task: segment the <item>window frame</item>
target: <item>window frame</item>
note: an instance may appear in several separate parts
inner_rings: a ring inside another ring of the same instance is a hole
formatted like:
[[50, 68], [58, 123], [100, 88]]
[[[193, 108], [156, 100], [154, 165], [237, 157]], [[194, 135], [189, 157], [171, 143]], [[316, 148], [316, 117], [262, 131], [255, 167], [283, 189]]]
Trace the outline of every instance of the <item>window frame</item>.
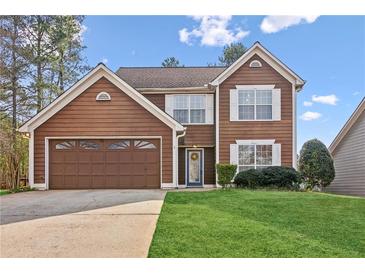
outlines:
[[[266, 86], [258, 87], [260, 86], [246, 87], [242, 88], [244, 87], [237, 86], [237, 117], [238, 121], [273, 121], [273, 86]], [[254, 119], [240, 119], [240, 106], [251, 106], [253, 105], [254, 107]], [[269, 119], [257, 119], [257, 106], [271, 106], [271, 118]], [[261, 92], [259, 91], [271, 91], [271, 104], [258, 104], [257, 101], [257, 92]], [[240, 94], [244, 93], [245, 92], [249, 92], [251, 91], [255, 92], [254, 93], [254, 104], [241, 104], [239, 100]]]
[[[268, 167], [273, 166], [273, 144], [269, 143], [240, 143], [242, 144], [238, 144], [237, 151], [237, 172], [240, 172], [240, 167], [250, 167], [254, 169], [257, 169], [257, 167]], [[267, 146], [271, 146], [271, 163], [272, 164], [268, 165], [257, 164], [257, 146], [263, 146], [263, 145]], [[251, 165], [240, 164], [240, 147], [242, 146], [253, 146], [254, 148], [254, 163], [255, 164]]]
[[[179, 122], [183, 125], [203, 125], [208, 124], [207, 121], [207, 98], [206, 94], [177, 94], [173, 96], [173, 109], [172, 107], [173, 118], [176, 119], [174, 116], [175, 109], [176, 110], [187, 110], [188, 112], [188, 122]], [[192, 122], [191, 119], [191, 111], [194, 110], [203, 110], [204, 112], [203, 119], [204, 117], [204, 122]], [[195, 97], [193, 96], [198, 96], [203, 97], [204, 107], [205, 108], [193, 108], [191, 105], [191, 97]], [[175, 98], [177, 97], [180, 96], [187, 97], [187, 108], [175, 108]]]

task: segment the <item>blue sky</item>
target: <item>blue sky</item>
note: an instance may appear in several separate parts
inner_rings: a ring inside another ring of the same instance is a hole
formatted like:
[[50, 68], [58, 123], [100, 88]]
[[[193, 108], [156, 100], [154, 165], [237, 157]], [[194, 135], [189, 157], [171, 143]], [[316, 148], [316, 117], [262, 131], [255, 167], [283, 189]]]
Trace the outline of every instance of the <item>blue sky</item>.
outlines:
[[102, 60], [114, 71], [120, 66], [160, 66], [163, 59], [169, 56], [176, 56], [184, 66], [201, 66], [216, 62], [222, 51], [223, 45], [231, 41], [240, 41], [247, 47], [251, 46], [255, 41], [259, 41], [276, 56], [308, 82], [298, 96], [298, 151], [307, 139], [317, 138], [329, 145], [358, 104], [365, 95], [365, 16], [326, 16], [288, 17], [244, 16], [222, 17], [150, 16], [87, 16], [84, 23], [87, 28], [84, 34], [84, 41], [87, 47], [86, 52], [89, 64], [93, 66]]

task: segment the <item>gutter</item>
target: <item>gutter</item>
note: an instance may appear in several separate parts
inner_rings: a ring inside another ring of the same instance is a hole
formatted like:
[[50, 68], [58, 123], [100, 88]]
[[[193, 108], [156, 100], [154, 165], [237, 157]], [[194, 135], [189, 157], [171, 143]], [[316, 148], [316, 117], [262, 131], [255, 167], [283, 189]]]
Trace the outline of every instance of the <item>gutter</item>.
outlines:
[[179, 146], [178, 148], [179, 138], [180, 138], [184, 137], [186, 134], [187, 127], [184, 127], [183, 133], [180, 134], [176, 136], [177, 143], [176, 156], [176, 178], [177, 176], [176, 180], [177, 184], [176, 188], [178, 189], [179, 184], [178, 180], [179, 176], [178, 171], [178, 156]]

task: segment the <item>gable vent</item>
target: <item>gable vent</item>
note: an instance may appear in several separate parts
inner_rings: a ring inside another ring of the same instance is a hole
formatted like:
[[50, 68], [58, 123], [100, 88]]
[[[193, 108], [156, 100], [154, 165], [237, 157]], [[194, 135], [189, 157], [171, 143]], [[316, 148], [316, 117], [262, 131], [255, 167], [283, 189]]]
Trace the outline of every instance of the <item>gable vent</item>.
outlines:
[[111, 99], [111, 95], [110, 97], [109, 93], [102, 91], [104, 92], [99, 92], [96, 97], [96, 101], [110, 101]]
[[249, 66], [249, 67], [253, 68], [257, 68], [262, 67], [262, 66], [261, 62], [257, 60], [255, 60], [251, 61], [251, 62]]

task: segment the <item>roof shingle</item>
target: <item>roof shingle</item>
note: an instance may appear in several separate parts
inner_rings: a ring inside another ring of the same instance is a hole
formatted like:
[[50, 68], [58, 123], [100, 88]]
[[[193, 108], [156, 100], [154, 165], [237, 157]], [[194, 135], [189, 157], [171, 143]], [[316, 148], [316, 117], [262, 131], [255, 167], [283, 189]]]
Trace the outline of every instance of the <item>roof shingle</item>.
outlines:
[[157, 67], [120, 67], [116, 73], [116, 74], [134, 88], [173, 88], [196, 87], [202, 87], [214, 79], [226, 69], [226, 67], [175, 67], [171, 68]]

